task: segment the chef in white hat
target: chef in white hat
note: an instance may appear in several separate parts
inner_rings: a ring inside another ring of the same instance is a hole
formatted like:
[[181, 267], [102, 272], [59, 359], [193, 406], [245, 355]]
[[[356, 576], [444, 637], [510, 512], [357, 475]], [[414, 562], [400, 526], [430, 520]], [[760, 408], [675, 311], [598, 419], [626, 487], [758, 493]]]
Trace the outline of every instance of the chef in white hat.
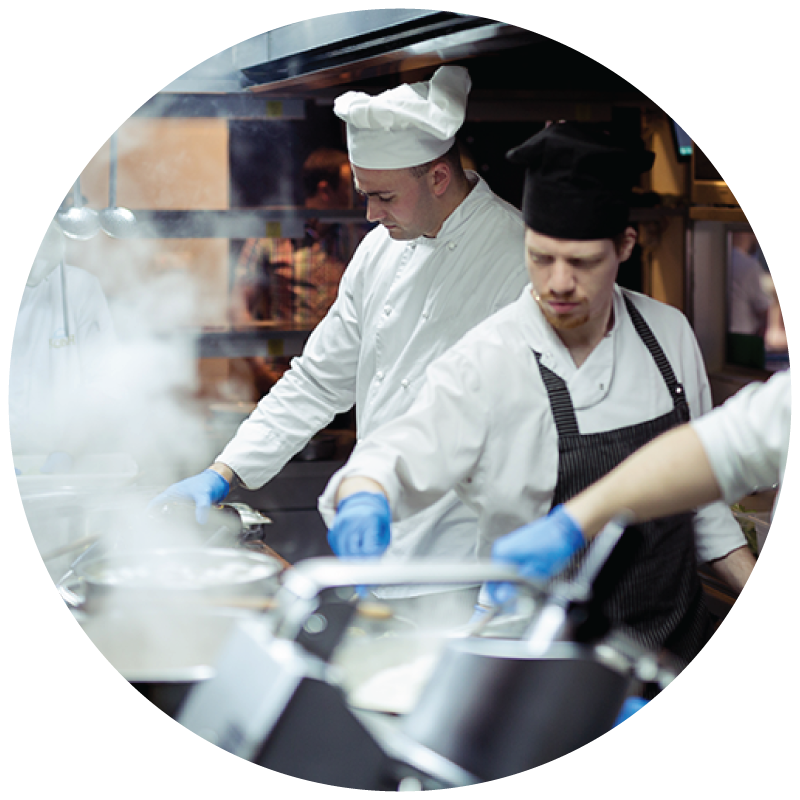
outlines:
[[[359, 439], [406, 411], [417, 396], [427, 365], [481, 321], [519, 296], [527, 281], [523, 259], [524, 226], [520, 212], [496, 196], [480, 176], [462, 168], [455, 137], [464, 120], [470, 79], [466, 68], [445, 65], [429, 81], [396, 87], [376, 96], [351, 91], [337, 98], [333, 111], [346, 123], [348, 149], [356, 190], [367, 199], [367, 219], [378, 224], [363, 240], [343, 275], [336, 302], [311, 335], [303, 353], [265, 397], [209, 469], [170, 487], [153, 502], [158, 505], [174, 498], [189, 498], [196, 504], [198, 519], [204, 519], [210, 505], [223, 499], [236, 481], [251, 489], [265, 485], [332, 417], [355, 406]], [[476, 554], [476, 517], [452, 492], [395, 528], [391, 542], [374, 542], [369, 554], [394, 559], [435, 557], [466, 561]], [[329, 541], [335, 554], [349, 555], [344, 545], [336, 539]]]

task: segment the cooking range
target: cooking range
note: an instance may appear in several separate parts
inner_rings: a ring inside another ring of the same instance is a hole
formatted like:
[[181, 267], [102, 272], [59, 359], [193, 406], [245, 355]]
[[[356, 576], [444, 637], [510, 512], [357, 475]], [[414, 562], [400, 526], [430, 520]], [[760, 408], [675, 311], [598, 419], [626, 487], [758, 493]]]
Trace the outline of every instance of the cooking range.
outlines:
[[[451, 788], [488, 781], [534, 768], [586, 744], [611, 729], [626, 698], [649, 687], [663, 688], [677, 673], [676, 667], [609, 627], [591, 588], [624, 530], [610, 525], [597, 540], [579, 575], [545, 585], [520, 577], [514, 568], [491, 563], [459, 564], [431, 561], [398, 564], [320, 557], [289, 565], [269, 548], [269, 519], [242, 506], [214, 509], [202, 542], [191, 542], [185, 509], [173, 509], [154, 523], [161, 528], [155, 548], [139, 537], [137, 548], [120, 532], [100, 538], [73, 561], [57, 586], [88, 636], [112, 665], [151, 702], [191, 731], [239, 757], [284, 774], [329, 785], [376, 790]], [[513, 583], [516, 590], [509, 604], [487, 619], [434, 628], [394, 612], [391, 601], [365, 600], [364, 587], [474, 585], [493, 581]]]

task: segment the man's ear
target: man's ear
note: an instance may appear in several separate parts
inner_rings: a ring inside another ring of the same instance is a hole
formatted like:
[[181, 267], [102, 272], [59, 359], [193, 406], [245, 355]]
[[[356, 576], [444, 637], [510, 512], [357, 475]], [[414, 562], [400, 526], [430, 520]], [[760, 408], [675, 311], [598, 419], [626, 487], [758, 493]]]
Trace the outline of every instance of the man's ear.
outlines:
[[443, 195], [449, 186], [452, 176], [452, 172], [449, 165], [445, 161], [440, 161], [433, 165], [428, 175], [430, 180], [431, 189], [435, 196], [440, 197]]
[[618, 256], [621, 264], [630, 258], [637, 241], [638, 235], [636, 229], [632, 227], [627, 227], [624, 232], [620, 249], [619, 248]]

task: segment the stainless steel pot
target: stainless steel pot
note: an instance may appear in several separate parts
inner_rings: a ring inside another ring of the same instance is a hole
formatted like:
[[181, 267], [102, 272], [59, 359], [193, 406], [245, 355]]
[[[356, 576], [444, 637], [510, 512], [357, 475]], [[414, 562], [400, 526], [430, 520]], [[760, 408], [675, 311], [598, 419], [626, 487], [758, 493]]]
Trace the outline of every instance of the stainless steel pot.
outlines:
[[225, 605], [227, 601], [265, 600], [275, 593], [278, 586], [278, 576], [283, 568], [278, 560], [262, 554], [226, 548], [175, 548], [128, 552], [118, 552], [77, 562], [71, 574], [59, 583], [59, 590], [69, 604], [90, 613], [113, 607], [132, 609], [147, 607], [199, 606], [214, 603]]
[[198, 610], [183, 608], [159, 609], [146, 607], [82, 615], [79, 621], [83, 630], [111, 665], [145, 697], [170, 716], [175, 716], [190, 687], [214, 677], [216, 657], [238, 623], [255, 618], [255, 614], [239, 610], [215, 608]]

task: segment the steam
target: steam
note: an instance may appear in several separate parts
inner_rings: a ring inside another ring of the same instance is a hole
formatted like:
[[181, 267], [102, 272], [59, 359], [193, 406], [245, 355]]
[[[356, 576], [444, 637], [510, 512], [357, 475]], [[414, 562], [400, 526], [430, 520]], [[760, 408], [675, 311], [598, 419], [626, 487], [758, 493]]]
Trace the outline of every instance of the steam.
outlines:
[[[137, 548], [202, 545], [216, 531], [200, 530], [190, 515], [174, 517], [161, 529], [146, 513], [147, 503], [169, 485], [209, 466], [222, 445], [208, 425], [206, 402], [201, 401], [196, 332], [203, 327], [225, 325], [228, 300], [228, 239], [154, 239], [139, 227], [140, 236], [115, 240], [102, 233], [84, 242], [64, 238], [66, 264], [94, 275], [104, 292], [113, 324], [113, 334], [80, 342], [71, 367], [80, 370], [81, 380], [65, 389], [63, 382], [42, 370], [33, 387], [41, 429], [61, 429], [57, 437], [42, 438], [42, 446], [15, 447], [15, 461], [32, 460], [18, 480], [24, 508], [39, 551], [45, 556], [75, 541], [101, 537], [91, 555], [102, 555], [103, 544], [127, 543]], [[145, 163], [133, 170], [130, 162], [151, 146], [142, 137], [146, 126], [134, 123], [120, 140], [119, 159], [128, 166], [118, 185], [118, 205], [143, 207], [131, 200], [153, 193], [161, 207], [177, 207], [186, 202], [185, 187], [175, 181], [175, 165]], [[105, 147], [83, 172], [81, 184], [88, 205], [98, 210], [108, 206], [108, 161]], [[64, 475], [41, 475], [38, 470], [47, 453], [62, 449], [74, 457], [74, 470]], [[77, 321], [84, 312], [80, 281], [68, 285], [69, 316]], [[60, 580], [80, 550], [48, 560], [46, 565], [54, 581]], [[132, 460], [137, 467], [136, 486], [120, 470], [115, 454]], [[223, 189], [218, 186], [210, 193], [224, 199], [227, 192], [227, 177]], [[34, 338], [24, 326], [17, 331], [22, 340]], [[61, 320], [61, 303], [52, 316]], [[191, 164], [180, 167], [191, 174]]]

